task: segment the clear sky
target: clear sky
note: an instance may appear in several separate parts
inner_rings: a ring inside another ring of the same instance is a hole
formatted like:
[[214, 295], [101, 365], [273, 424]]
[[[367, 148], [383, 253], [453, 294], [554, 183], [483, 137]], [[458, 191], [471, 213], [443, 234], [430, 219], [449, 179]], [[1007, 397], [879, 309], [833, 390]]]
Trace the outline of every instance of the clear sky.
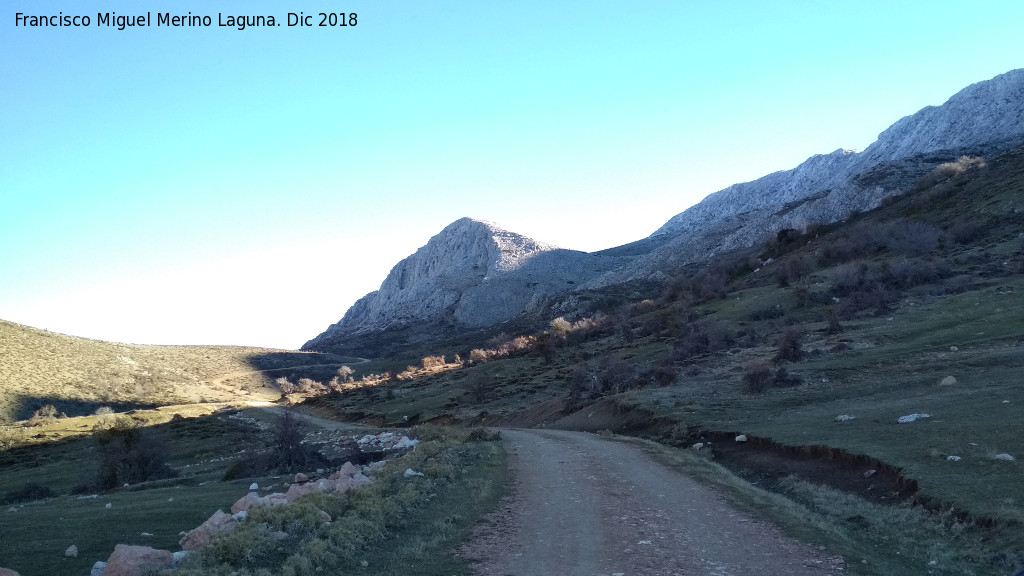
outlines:
[[[295, 348], [337, 320], [358, 297], [378, 287], [392, 266], [462, 215], [483, 219], [545, 242], [591, 251], [640, 239], [712, 191], [796, 165], [811, 154], [867, 147], [886, 126], [926, 105], [938, 105], [964, 86], [1024, 65], [1024, 2], [875, 2], [495, 1], [362, 0], [238, 1], [0, 0], [0, 319], [85, 337], [133, 343], [232, 344]], [[97, 25], [97, 11], [131, 15], [145, 11], [211, 15], [210, 28], [112, 28]], [[358, 13], [356, 27], [286, 27], [288, 11], [314, 15], [327, 8]], [[90, 28], [16, 28], [16, 13], [90, 15]], [[240, 30], [217, 26], [218, 15], [274, 15], [283, 26]]]

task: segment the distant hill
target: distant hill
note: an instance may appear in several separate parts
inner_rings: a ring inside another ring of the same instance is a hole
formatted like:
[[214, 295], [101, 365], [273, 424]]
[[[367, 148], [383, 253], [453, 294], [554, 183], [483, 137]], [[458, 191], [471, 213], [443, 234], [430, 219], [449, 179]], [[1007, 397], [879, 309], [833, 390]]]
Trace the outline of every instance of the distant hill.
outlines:
[[811, 225], [835, 223], [880, 205], [887, 198], [906, 190], [936, 167], [964, 155], [992, 156], [1024, 144], [1024, 68], [966, 87], [940, 106], [930, 106], [900, 120], [881, 133], [878, 140], [861, 153], [845, 149], [812, 157], [793, 169], [770, 174], [752, 182], [737, 184], [710, 195], [697, 205], [673, 217], [648, 238], [591, 254], [552, 247], [487, 223], [465, 218], [451, 224], [415, 253], [396, 265], [378, 290], [360, 299], [341, 320], [302, 347], [308, 350], [344, 349], [344, 341], [414, 325], [456, 326], [466, 330], [496, 325], [543, 306], [550, 297], [638, 281], [662, 281], [682, 266], [705, 261], [717, 254], [752, 246], [771, 238], [782, 229], [804, 230]]
[[46, 405], [54, 405], [58, 411], [73, 415], [87, 414], [101, 406], [120, 408], [231, 400], [248, 397], [255, 399], [277, 398], [278, 394], [272, 383], [275, 377], [287, 374], [287, 368], [307, 365], [339, 363], [346, 359], [332, 355], [246, 347], [216, 346], [155, 346], [120, 344], [63, 335], [0, 320], [0, 421], [29, 418], [36, 409]]

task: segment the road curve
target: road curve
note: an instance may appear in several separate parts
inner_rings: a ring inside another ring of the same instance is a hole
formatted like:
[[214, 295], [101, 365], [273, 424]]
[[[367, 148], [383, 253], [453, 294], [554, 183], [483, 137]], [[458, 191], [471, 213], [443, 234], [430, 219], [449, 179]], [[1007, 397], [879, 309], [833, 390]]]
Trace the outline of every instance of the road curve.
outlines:
[[517, 486], [515, 495], [463, 551], [478, 575], [550, 576], [593, 575], [656, 576], [680, 575], [741, 576], [760, 574], [799, 576], [842, 574], [842, 560], [784, 535], [773, 525], [732, 509], [717, 492], [657, 463], [639, 449], [586, 433], [549, 430], [502, 430]]

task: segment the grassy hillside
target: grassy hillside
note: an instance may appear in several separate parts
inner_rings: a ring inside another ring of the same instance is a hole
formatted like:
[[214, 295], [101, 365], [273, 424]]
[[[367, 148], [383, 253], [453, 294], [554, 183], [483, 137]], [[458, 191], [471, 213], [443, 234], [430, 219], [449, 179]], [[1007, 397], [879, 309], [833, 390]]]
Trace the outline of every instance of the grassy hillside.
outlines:
[[100, 406], [118, 408], [235, 400], [241, 397], [256, 399], [276, 399], [279, 393], [273, 386], [275, 377], [291, 375], [293, 367], [324, 364], [337, 366], [355, 360], [330, 354], [307, 353], [257, 348], [221, 346], [151, 346], [110, 343], [48, 332], [0, 320], [0, 420], [24, 420], [40, 407], [50, 405], [70, 416], [89, 414]]
[[[1024, 151], [1018, 150], [987, 162], [961, 161], [941, 167], [880, 208], [834, 225], [781, 232], [770, 244], [679, 271], [665, 284], [627, 286], [579, 296], [580, 306], [563, 321], [544, 325], [563, 312], [555, 312], [516, 339], [513, 331], [487, 341], [449, 335], [442, 344], [411, 337], [398, 360], [383, 358], [362, 367], [394, 376], [376, 386], [308, 401], [321, 410], [382, 423], [454, 421], [622, 430], [681, 447], [712, 441], [700, 455], [716, 460], [755, 485], [782, 494], [835, 529], [833, 534], [810, 535], [877, 574], [927, 573], [944, 574], [999, 574], [1024, 565], [1024, 429], [1020, 418], [1024, 397], [1020, 376], [1024, 367], [1024, 168]], [[928, 527], [902, 535], [893, 530], [893, 508], [913, 511]], [[447, 366], [426, 358], [421, 366], [404, 367], [412, 355], [446, 356]], [[916, 412], [930, 417], [900, 425], [896, 419]], [[740, 432], [751, 437], [746, 445], [732, 441]]]

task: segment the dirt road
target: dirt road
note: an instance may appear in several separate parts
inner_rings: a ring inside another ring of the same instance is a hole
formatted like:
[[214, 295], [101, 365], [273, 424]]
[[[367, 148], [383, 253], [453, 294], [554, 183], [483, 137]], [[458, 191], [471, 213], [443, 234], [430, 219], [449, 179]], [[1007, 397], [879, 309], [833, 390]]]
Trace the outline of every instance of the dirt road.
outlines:
[[809, 545], [788, 538], [770, 524], [731, 509], [718, 493], [656, 463], [639, 449], [585, 433], [547, 430], [502, 430], [517, 483], [516, 495], [497, 513], [494, 524], [487, 526], [465, 551], [477, 574], [505, 576], [683, 575], [734, 576], [773, 574], [800, 576], [842, 574], [842, 559], [827, 556]]

